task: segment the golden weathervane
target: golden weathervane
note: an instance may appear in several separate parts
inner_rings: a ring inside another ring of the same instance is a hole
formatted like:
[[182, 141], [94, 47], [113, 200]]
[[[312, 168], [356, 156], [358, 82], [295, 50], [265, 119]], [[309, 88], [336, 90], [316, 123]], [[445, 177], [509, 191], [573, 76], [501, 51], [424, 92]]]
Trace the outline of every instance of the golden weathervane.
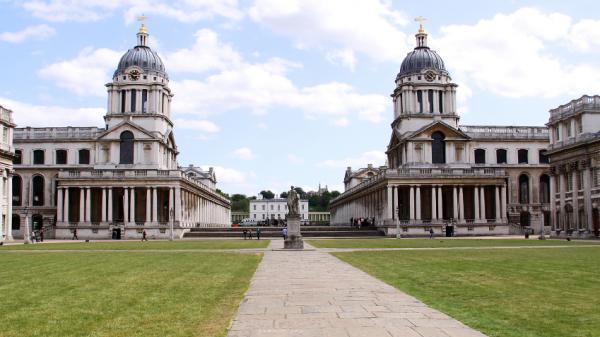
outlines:
[[425, 33], [424, 27], [423, 26], [423, 22], [427, 20], [427, 19], [421, 16], [416, 16], [414, 20], [419, 23], [420, 26], [418, 32], [421, 33]]
[[142, 14], [142, 15], [137, 17], [137, 20], [141, 22], [141, 25], [139, 31], [141, 33], [146, 33], [145, 27], [144, 25], [144, 21], [146, 17]]

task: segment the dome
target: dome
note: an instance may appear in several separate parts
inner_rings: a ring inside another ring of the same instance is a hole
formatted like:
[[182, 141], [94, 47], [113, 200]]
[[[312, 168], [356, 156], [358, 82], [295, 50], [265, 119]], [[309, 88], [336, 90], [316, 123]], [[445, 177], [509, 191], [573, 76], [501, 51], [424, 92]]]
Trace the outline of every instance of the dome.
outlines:
[[426, 47], [417, 47], [412, 52], [408, 53], [402, 63], [396, 79], [406, 75], [421, 73], [422, 70], [427, 69], [432, 69], [444, 75], [448, 75], [448, 72], [441, 57], [434, 51]]
[[113, 76], [114, 77], [123, 72], [130, 66], [137, 66], [143, 70], [146, 74], [157, 74], [163, 77], [168, 78], [163, 62], [156, 52], [147, 46], [138, 45], [133, 48], [128, 50], [121, 58], [117, 68]]

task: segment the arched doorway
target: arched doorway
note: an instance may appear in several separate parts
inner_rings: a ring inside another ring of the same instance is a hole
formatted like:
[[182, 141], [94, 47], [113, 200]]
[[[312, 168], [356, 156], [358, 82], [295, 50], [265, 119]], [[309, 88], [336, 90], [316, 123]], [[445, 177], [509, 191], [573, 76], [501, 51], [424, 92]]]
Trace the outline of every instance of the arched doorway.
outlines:
[[445, 136], [441, 131], [436, 131], [431, 135], [432, 141], [432, 163], [437, 164], [443, 164], [446, 162], [445, 149]]
[[22, 179], [19, 175], [14, 175], [12, 178], [12, 196], [13, 206], [22, 206]]
[[33, 177], [32, 182], [32, 205], [35, 206], [43, 206], [44, 204], [44, 179], [41, 175], [37, 175]]
[[550, 178], [547, 174], [543, 174], [540, 176], [540, 180], [539, 197], [540, 203], [549, 203], [550, 201]]
[[530, 212], [528, 211], [522, 211], [520, 214], [520, 223], [522, 227], [529, 227], [530, 225]]

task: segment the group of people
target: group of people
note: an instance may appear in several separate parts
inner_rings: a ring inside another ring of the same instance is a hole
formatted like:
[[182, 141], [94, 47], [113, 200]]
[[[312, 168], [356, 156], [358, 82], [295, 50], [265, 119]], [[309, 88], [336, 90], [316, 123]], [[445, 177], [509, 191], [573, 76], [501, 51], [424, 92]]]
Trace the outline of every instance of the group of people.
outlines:
[[[242, 231], [244, 240], [248, 239], [252, 239], [252, 230], [250, 229], [245, 229]], [[256, 230], [256, 236], [257, 240], [260, 240], [261, 230], [262, 229], [258, 228]]]
[[352, 227], [355, 227], [359, 229], [364, 226], [364, 227], [373, 226], [375, 223], [375, 219], [374, 217], [368, 218], [352, 218], [354, 217], [350, 218], [350, 223]]

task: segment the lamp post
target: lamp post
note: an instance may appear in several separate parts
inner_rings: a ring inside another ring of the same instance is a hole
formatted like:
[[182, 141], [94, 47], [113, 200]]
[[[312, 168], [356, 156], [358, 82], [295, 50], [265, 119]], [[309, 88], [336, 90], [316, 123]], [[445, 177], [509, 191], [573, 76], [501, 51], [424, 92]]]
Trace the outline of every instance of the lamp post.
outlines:
[[174, 215], [174, 211], [172, 207], [169, 212], [170, 233], [170, 241], [173, 241], [174, 237], [173, 229], [174, 223], [173, 219]]
[[24, 207], [25, 223], [24, 243], [25, 244], [31, 244], [32, 242], [30, 237], [29, 218], [28, 214], [29, 210], [29, 208], [26, 204]]

